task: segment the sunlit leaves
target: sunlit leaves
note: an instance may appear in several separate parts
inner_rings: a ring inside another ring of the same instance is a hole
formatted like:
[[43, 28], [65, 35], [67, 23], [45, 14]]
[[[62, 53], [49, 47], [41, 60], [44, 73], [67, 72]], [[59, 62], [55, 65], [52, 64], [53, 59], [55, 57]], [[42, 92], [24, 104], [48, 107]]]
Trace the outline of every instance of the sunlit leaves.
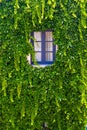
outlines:
[[[27, 6], [22, 6], [21, 3], [21, 1], [16, 0], [14, 3], [14, 15], [16, 16], [15, 19], [16, 21], [15, 22], [17, 23], [17, 16], [18, 18], [20, 14], [19, 13], [22, 7], [22, 12], [24, 13], [28, 13], [28, 16], [30, 16], [31, 14], [33, 26], [36, 26], [34, 25], [38, 22], [37, 21], [41, 24], [44, 18], [51, 18], [52, 20], [53, 16], [53, 15], [55, 11], [56, 4], [56, 0], [51, 0], [53, 1], [49, 0], [48, 1], [44, 0], [40, 0], [42, 1], [36, 0], [31, 0], [33, 1], [29, 0], [25, 0], [25, 3], [23, 0], [24, 5], [25, 5]], [[19, 4], [20, 2], [20, 6]]]
[[2, 91], [4, 92], [4, 96], [6, 96], [6, 91], [7, 85], [7, 81], [3, 76], [2, 83]]
[[[87, 10], [87, 5], [86, 0], [78, 1], [80, 0], [15, 0], [2, 0], [0, 3], [0, 50], [0, 91], [1, 98], [0, 100], [2, 104], [2, 117], [1, 121], [2, 125], [0, 127], [2, 129], [11, 130], [28, 129], [32, 130], [36, 128], [40, 130], [42, 127], [43, 122], [46, 122], [50, 129], [61, 130], [68, 130], [66, 129], [75, 130], [83, 130], [83, 128], [87, 122], [87, 44], [86, 24]], [[29, 65], [26, 58], [28, 54], [32, 54], [32, 58], [34, 61], [34, 49], [29, 40], [34, 38], [30, 36], [32, 31], [43, 31], [49, 29], [53, 30], [54, 39], [54, 43], [58, 46], [55, 63], [51, 66], [47, 66], [46, 68], [35, 68]]]
[[86, 30], [87, 26], [87, 20], [86, 22], [87, 18], [87, 14], [86, 7], [87, 1], [85, 0], [84, 0], [80, 2], [81, 14], [81, 23], [84, 29], [85, 28]]

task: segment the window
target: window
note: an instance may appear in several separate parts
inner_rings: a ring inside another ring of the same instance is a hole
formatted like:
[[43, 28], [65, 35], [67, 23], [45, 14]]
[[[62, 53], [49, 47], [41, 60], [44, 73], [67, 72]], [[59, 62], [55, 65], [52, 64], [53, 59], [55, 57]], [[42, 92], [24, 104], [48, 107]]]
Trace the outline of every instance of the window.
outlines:
[[[31, 41], [34, 47], [35, 53], [35, 58], [38, 64], [40, 65], [44, 65], [45, 63], [45, 65], [52, 64], [54, 62], [56, 49], [56, 45], [53, 45], [52, 31], [46, 31], [44, 32], [33, 32], [32, 35], [35, 39], [35, 41], [33, 40]], [[33, 65], [33, 62], [32, 63]]]

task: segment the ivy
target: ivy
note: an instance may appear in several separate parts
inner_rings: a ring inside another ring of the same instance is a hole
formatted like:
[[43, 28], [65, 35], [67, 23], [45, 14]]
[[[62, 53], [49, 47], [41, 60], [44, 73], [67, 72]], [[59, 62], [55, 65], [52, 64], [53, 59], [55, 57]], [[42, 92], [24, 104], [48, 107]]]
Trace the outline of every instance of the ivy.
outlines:
[[[16, 0], [0, 0], [0, 96], [0, 100], [1, 108], [0, 110], [1, 116], [0, 120], [1, 124], [1, 130], [34, 130], [36, 129], [41, 130], [43, 123], [46, 123], [48, 128], [52, 130], [85, 130], [85, 126], [87, 125], [87, 44], [87, 4], [86, 0], [79, 1], [77, 0]], [[31, 39], [35, 40], [31, 35], [31, 31], [44, 31], [48, 29], [53, 30], [54, 44], [58, 45], [58, 50], [56, 54], [56, 58], [54, 64], [50, 66], [43, 68], [35, 68], [27, 63], [27, 55], [31, 54], [35, 62], [34, 51], [32, 44], [28, 41]]]

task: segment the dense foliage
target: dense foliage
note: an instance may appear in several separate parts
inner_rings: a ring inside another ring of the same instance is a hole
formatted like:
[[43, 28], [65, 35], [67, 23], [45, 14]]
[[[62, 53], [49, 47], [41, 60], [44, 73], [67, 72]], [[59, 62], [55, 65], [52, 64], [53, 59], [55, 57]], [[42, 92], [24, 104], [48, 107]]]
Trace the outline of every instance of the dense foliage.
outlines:
[[[24, 0], [0, 0], [0, 103], [1, 107], [0, 112], [1, 113], [0, 120], [0, 130], [34, 130], [36, 129], [41, 130], [43, 122], [46, 122], [48, 126], [51, 130], [84, 130], [87, 123], [87, 1], [85, 0]], [[26, 58], [28, 54], [31, 54], [34, 60], [34, 53], [33, 48], [29, 40], [31, 38], [30, 33], [33, 31], [40, 31], [49, 30], [53, 30], [54, 44], [57, 44], [59, 48], [57, 52], [55, 61], [52, 66], [48, 66], [44, 68], [35, 68], [28, 64], [27, 58]]]

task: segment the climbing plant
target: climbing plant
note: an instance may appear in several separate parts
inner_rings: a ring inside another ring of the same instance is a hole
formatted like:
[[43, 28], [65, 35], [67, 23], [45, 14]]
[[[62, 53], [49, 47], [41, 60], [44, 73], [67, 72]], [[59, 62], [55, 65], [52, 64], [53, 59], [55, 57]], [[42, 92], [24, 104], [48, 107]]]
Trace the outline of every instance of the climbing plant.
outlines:
[[[51, 130], [84, 130], [87, 123], [87, 1], [85, 0], [0, 0], [0, 107], [1, 105], [0, 114], [1, 112], [0, 121], [0, 129], [3, 130], [36, 130], [34, 129], [42, 130], [42, 125], [44, 121]], [[35, 68], [28, 63], [27, 59], [27, 55], [31, 54], [34, 60], [34, 50], [32, 44], [30, 43], [31, 35], [30, 35], [32, 31], [44, 31], [47, 30], [53, 30], [54, 44], [58, 44], [58, 50], [56, 54], [56, 58], [54, 64], [50, 66], [43, 68]]]

